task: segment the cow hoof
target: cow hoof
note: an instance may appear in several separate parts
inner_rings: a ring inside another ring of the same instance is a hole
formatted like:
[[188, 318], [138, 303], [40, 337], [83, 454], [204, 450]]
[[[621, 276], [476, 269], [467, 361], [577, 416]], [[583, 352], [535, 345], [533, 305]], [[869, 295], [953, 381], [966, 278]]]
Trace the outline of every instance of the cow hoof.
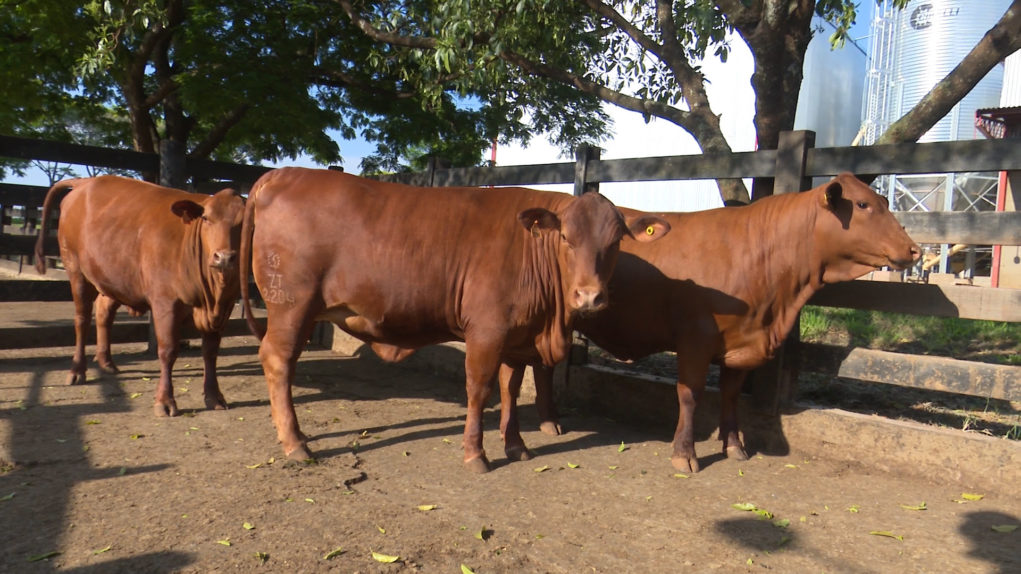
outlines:
[[470, 460], [467, 460], [463, 463], [466, 469], [475, 474], [481, 474], [488, 473], [490, 469], [488, 460], [484, 456]]
[[99, 367], [102, 372], [108, 374], [117, 374], [121, 372], [118, 367], [112, 363], [105, 363], [107, 364], [100, 363]]
[[505, 451], [507, 458], [511, 461], [525, 461], [530, 460], [534, 457], [526, 447], [522, 446], [520, 447], [514, 447], [506, 449]]
[[696, 473], [700, 470], [698, 461], [696, 457], [674, 456], [671, 459], [671, 465], [677, 470], [683, 473]]
[[563, 430], [560, 424], [556, 422], [552, 421], [545, 421], [540, 424], [540, 431], [545, 434], [552, 436], [559, 436], [563, 434]]
[[162, 403], [158, 401], [154, 403], [154, 413], [156, 417], [176, 417], [179, 413], [176, 402], [172, 401], [168, 403]]
[[222, 396], [214, 397], [206, 395], [204, 398], [205, 405], [207, 409], [212, 410], [228, 410], [228, 406], [225, 400]]
[[67, 384], [70, 385], [84, 384], [86, 381], [86, 375], [83, 373], [69, 373], [67, 380]]
[[745, 450], [740, 446], [728, 446], [724, 451], [728, 459], [739, 461], [747, 461], [749, 458]]
[[302, 462], [312, 460], [315, 458], [305, 445], [302, 445], [286, 453], [286, 457], [291, 460]]

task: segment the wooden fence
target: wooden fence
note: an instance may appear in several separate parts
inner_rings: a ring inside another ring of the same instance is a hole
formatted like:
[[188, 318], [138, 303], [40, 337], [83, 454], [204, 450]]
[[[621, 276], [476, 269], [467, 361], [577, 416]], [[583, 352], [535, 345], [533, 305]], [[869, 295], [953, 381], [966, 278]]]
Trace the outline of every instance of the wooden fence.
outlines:
[[[579, 148], [574, 162], [483, 168], [439, 169], [434, 162], [427, 172], [396, 175], [383, 178], [423, 186], [462, 185], [522, 185], [573, 184], [576, 194], [608, 182], [744, 178], [773, 178], [775, 194], [809, 189], [813, 177], [827, 177], [847, 170], [866, 178], [882, 175], [1021, 170], [1021, 140], [986, 140], [863, 147], [813, 148], [814, 134], [804, 131], [783, 133], [778, 150], [723, 154], [707, 154], [636, 159], [600, 160], [598, 148]], [[944, 358], [912, 356], [857, 349], [828, 362], [812, 359], [826, 354], [790, 339], [778, 359], [757, 373], [752, 388], [756, 403], [774, 411], [796, 394], [796, 367], [823, 368], [844, 377], [1009, 400], [1021, 400], [1021, 367], [978, 364]], [[924, 315], [1021, 322], [1021, 290], [969, 286], [856, 281], [825, 287], [809, 304]], [[920, 243], [995, 245], [1021, 245], [1021, 212], [919, 213], [896, 213], [913, 239]], [[145, 171], [158, 171], [158, 156], [0, 136], [0, 157], [54, 161]], [[9, 205], [24, 206], [29, 213], [40, 208], [46, 188], [0, 184], [0, 202], [4, 219], [4, 233], [0, 235], [0, 255], [31, 255], [35, 237], [8, 233]], [[65, 301], [70, 299], [66, 282], [0, 281], [0, 301]], [[209, 162], [188, 162], [188, 170], [196, 180], [225, 179], [249, 184], [268, 168]], [[54, 244], [47, 251], [56, 254]]]

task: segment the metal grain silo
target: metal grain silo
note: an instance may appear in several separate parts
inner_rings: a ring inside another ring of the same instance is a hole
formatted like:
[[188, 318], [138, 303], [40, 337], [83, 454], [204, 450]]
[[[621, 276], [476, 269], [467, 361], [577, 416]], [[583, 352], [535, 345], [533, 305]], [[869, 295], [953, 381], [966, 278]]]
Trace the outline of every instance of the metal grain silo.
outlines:
[[[903, 10], [898, 10], [885, 0], [876, 9], [871, 35], [870, 58], [864, 109], [863, 140], [865, 144], [873, 144], [890, 125], [912, 109], [932, 88], [952, 71], [999, 19], [1010, 4], [1010, 0], [911, 0]], [[991, 209], [995, 204], [996, 174], [944, 174], [888, 176], [876, 181], [881, 192], [888, 196], [893, 208], [906, 211], [974, 211]], [[998, 106], [1004, 79], [1004, 66], [995, 66], [951, 111], [920, 138], [919, 142], [953, 141], [983, 137], [974, 126], [975, 110]], [[939, 271], [950, 271], [949, 261], [950, 245], [931, 248], [939, 255]], [[978, 251], [973, 246], [968, 252], [967, 275], [973, 275]]]
[[[889, 125], [909, 111], [941, 80], [952, 70], [998, 20], [1010, 4], [1010, 0], [913, 0], [902, 10], [896, 10], [888, 0], [877, 7], [873, 23], [870, 66], [865, 108], [866, 144], [872, 144]], [[951, 112], [920, 138], [920, 142], [947, 141], [978, 138], [973, 126], [974, 110], [998, 105], [1003, 78], [1003, 66], [996, 66]]]

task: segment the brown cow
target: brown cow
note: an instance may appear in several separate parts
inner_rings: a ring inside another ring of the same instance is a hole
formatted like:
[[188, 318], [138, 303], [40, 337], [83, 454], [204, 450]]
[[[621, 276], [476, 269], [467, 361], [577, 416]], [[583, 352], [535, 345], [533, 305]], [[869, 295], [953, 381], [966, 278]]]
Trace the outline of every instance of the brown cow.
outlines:
[[[823, 285], [853, 279], [881, 266], [903, 269], [919, 257], [920, 251], [888, 209], [888, 202], [852, 175], [846, 173], [815, 189], [765, 198], [748, 206], [723, 208], [696, 213], [661, 214], [674, 227], [682, 230], [652, 245], [623, 240], [618, 264], [610, 283], [610, 304], [604, 312], [580, 319], [575, 327], [599, 346], [621, 359], [636, 359], [658, 352], [673, 351], [677, 353], [679, 418], [674, 437], [672, 463], [679, 471], [699, 471], [694, 447], [693, 420], [695, 405], [704, 389], [710, 362], [719, 363], [721, 399], [720, 434], [726, 456], [744, 461], [748, 458], [738, 434], [737, 399], [747, 371], [761, 366], [774, 355], [792, 327], [800, 309]], [[538, 366], [534, 371], [542, 429], [551, 434], [560, 433], [552, 397], [551, 371]], [[512, 384], [520, 385], [520, 370], [505, 374]]]
[[151, 309], [161, 367], [154, 407], [156, 416], [178, 415], [170, 374], [178, 354], [179, 328], [190, 322], [202, 333], [204, 398], [207, 408], [226, 409], [226, 403], [218, 385], [215, 367], [222, 331], [239, 295], [237, 257], [245, 201], [232, 190], [223, 190], [213, 196], [189, 193], [127, 178], [107, 175], [91, 178], [65, 180], [53, 185], [45, 198], [36, 250], [38, 272], [47, 271], [43, 248], [49, 212], [58, 196], [70, 190], [61, 202], [57, 237], [61, 258], [68, 275], [75, 307], [76, 348], [68, 381], [70, 385], [86, 381], [85, 341], [95, 304], [97, 332], [96, 360], [103, 371], [118, 372], [110, 353], [109, 331], [117, 308], [123, 304], [135, 315]]
[[[657, 217], [638, 214], [627, 223], [618, 210], [600, 194], [587, 194], [581, 197], [526, 189], [420, 188], [371, 180], [333, 171], [284, 168], [265, 174], [253, 187], [244, 219], [241, 262], [242, 300], [248, 309], [248, 253], [257, 284], [266, 303], [269, 321], [259, 351], [269, 390], [273, 420], [286, 456], [297, 459], [311, 458], [294, 413], [291, 390], [296, 362], [316, 320], [328, 320], [369, 344], [385, 360], [398, 361], [424, 345], [460, 339], [466, 341], [465, 362], [468, 413], [464, 433], [464, 462], [471, 471], [484, 472], [489, 468], [482, 446], [482, 411], [499, 365], [538, 362], [551, 365], [561, 360], [569, 348], [572, 322], [579, 314], [600, 309], [606, 304], [605, 288], [623, 235], [633, 235], [640, 241], [651, 241], [666, 233], [670, 227]], [[507, 455], [512, 460], [529, 458], [514, 418], [506, 414], [501, 426]], [[516, 399], [501, 391], [503, 402]]]

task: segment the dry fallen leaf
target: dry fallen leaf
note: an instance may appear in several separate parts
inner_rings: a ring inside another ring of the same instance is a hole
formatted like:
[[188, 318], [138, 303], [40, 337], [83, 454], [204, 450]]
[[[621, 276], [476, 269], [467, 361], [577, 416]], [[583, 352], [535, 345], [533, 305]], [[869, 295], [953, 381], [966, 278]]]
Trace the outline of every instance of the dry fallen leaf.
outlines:
[[379, 553], [372, 551], [371, 553], [373, 558], [377, 561], [383, 563], [391, 563], [395, 562], [399, 560], [399, 556], [393, 555], [388, 555]]

